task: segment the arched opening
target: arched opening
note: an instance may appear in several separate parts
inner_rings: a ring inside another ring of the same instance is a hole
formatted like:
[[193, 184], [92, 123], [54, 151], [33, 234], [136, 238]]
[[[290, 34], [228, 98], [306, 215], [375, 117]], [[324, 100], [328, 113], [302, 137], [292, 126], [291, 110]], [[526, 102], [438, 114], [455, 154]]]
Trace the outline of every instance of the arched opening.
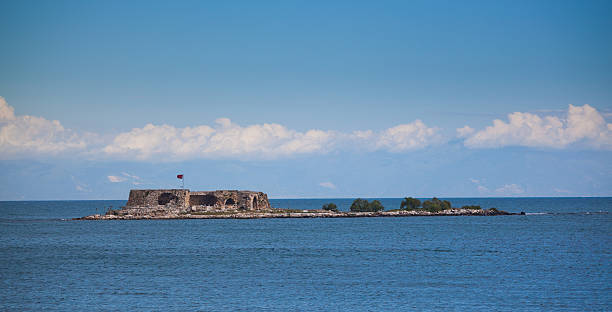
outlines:
[[158, 198], [158, 205], [165, 205], [169, 203], [176, 204], [178, 200], [178, 197], [171, 193], [162, 193]]
[[191, 195], [190, 198], [190, 205], [193, 206], [214, 206], [217, 202], [217, 197], [213, 195], [209, 194], [205, 195]]
[[252, 209], [256, 210], [258, 207], [257, 203], [258, 199], [257, 196], [254, 196], [252, 202]]
[[235, 202], [232, 198], [228, 198], [225, 202], [225, 203], [226, 206], [230, 205], [234, 205], [235, 203]]

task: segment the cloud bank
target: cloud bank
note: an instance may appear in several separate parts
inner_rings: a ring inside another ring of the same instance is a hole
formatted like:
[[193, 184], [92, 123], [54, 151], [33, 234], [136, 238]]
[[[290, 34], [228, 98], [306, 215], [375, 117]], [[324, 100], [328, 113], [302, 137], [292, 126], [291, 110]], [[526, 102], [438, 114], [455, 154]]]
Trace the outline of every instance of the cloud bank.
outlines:
[[[383, 150], [396, 153], [420, 149], [444, 142], [438, 128], [429, 127], [419, 120], [380, 131], [364, 130], [347, 133], [314, 129], [301, 132], [276, 123], [268, 123], [245, 126], [241, 126], [226, 118], [217, 119], [214, 126], [202, 125], [192, 127], [178, 128], [167, 124], [159, 125], [150, 124], [121, 133], [113, 137], [110, 142], [101, 142], [100, 136], [91, 133], [79, 134], [69, 129], [65, 129], [58, 120], [50, 121], [42, 117], [28, 116], [16, 116], [13, 107], [9, 106], [4, 99], [0, 97], [0, 153], [3, 157], [18, 156], [55, 155], [63, 152], [105, 158], [168, 161], [177, 161], [189, 159], [207, 158], [271, 159], [306, 154], [323, 154], [343, 149], [370, 151]], [[126, 177], [108, 176], [109, 182], [121, 182]]]
[[571, 145], [581, 145], [590, 148], [612, 150], [612, 124], [606, 123], [602, 115], [594, 108], [588, 105], [579, 106], [569, 105], [565, 119], [554, 116], [547, 116], [541, 117], [536, 114], [517, 112], [509, 114], [507, 122], [498, 119], [494, 120], [492, 126], [487, 127], [483, 130], [475, 132], [469, 126], [457, 129], [458, 135], [466, 138], [464, 142], [465, 146], [472, 148], [487, 148], [509, 146], [545, 147], [558, 149], [565, 148]]
[[139, 159], [148, 159], [159, 156], [163, 156], [178, 159], [205, 157], [217, 158], [225, 157], [257, 156], [261, 158], [266, 158], [327, 151], [331, 148], [333, 133], [328, 131], [312, 130], [304, 132], [295, 131], [278, 124], [267, 124], [242, 127], [233, 123], [227, 118], [216, 119], [216, 127], [205, 126], [178, 128], [168, 125], [157, 126], [150, 123], [142, 128], [136, 128], [116, 136], [113, 142], [103, 148], [103, 152], [111, 156], [128, 157], [135, 157]]
[[[161, 125], [150, 124], [121, 133], [103, 140], [101, 135], [89, 133], [79, 133], [63, 127], [59, 121], [25, 115], [15, 115], [15, 110], [0, 96], [0, 158], [46, 156], [64, 153], [80, 157], [156, 161], [177, 161], [203, 158], [218, 159], [223, 158], [246, 159], [274, 159], [299, 155], [325, 154], [340, 151], [363, 152], [383, 151], [391, 153], [404, 153], [443, 144], [450, 141], [438, 127], [430, 127], [420, 120], [377, 131], [367, 129], [350, 132], [313, 129], [302, 131], [294, 130], [280, 124], [270, 123], [241, 126], [226, 118], [216, 119], [214, 126], [202, 125], [180, 128], [165, 124]], [[456, 136], [467, 148], [495, 148], [507, 146], [520, 146], [561, 149], [576, 146], [594, 149], [612, 150], [612, 124], [606, 123], [603, 116], [594, 108], [588, 105], [578, 106], [569, 105], [565, 118], [522, 112], [516, 112], [508, 115], [508, 121], [494, 120], [493, 125], [479, 131], [469, 126], [456, 129]], [[122, 182], [127, 176], [107, 176], [110, 182]]]
[[377, 132], [369, 130], [346, 133], [313, 129], [303, 132], [293, 130], [279, 124], [265, 124], [243, 127], [233, 123], [227, 118], [216, 119], [216, 127], [205, 126], [178, 128], [168, 125], [157, 126], [152, 124], [116, 135], [114, 141], [103, 148], [103, 152], [111, 156], [144, 159], [159, 159], [165, 157], [173, 159], [206, 158], [247, 158], [269, 159], [304, 154], [322, 154], [341, 149], [353, 149], [370, 151], [385, 150], [392, 152], [401, 152], [423, 148], [442, 142], [437, 128], [430, 128], [419, 120]]

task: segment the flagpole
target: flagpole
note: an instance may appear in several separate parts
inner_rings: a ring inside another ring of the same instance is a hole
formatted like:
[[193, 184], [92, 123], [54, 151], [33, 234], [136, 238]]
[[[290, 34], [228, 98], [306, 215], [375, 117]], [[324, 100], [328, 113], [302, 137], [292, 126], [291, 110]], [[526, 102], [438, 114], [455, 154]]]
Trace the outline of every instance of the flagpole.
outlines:
[[181, 185], [181, 189], [184, 189], [184, 174], [177, 174], [177, 178], [180, 179], [182, 184]]

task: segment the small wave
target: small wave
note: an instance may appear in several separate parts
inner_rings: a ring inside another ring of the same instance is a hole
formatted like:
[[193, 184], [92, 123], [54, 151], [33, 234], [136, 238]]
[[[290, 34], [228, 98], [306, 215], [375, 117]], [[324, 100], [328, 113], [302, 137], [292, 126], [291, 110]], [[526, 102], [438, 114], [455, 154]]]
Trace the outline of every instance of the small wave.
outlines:
[[67, 219], [53, 218], [35, 218], [31, 219], [23, 218], [17, 218], [13, 219], [5, 218], [0, 218], [0, 222], [13, 223], [31, 223], [40, 222], [61, 221], [67, 221]]
[[604, 215], [609, 213], [606, 211], [596, 211], [594, 212], [530, 212], [524, 214], [526, 215]]

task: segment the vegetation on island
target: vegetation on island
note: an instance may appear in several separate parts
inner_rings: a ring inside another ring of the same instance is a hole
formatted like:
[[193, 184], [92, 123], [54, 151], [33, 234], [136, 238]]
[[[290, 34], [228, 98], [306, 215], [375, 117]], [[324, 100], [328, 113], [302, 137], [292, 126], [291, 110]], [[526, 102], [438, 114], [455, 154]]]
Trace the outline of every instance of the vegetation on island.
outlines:
[[[452, 205], [450, 201], [446, 200], [441, 200], [435, 197], [434, 196], [431, 200], [427, 200], [421, 203], [421, 200], [411, 197], [405, 197], [402, 201], [400, 206], [400, 210], [407, 210], [435, 212], [439, 212], [445, 210], [452, 209]], [[461, 209], [472, 210], [482, 210], [481, 206], [477, 205], [465, 205], [461, 207]]]
[[323, 210], [329, 211], [338, 212], [338, 210], [337, 206], [333, 203], [327, 203], [329, 204], [324, 204], [322, 207]]
[[409, 210], [422, 211], [437, 212], [453, 208], [450, 202], [446, 200], [441, 200], [435, 197], [434, 196], [431, 200], [427, 200], [421, 203], [421, 201], [415, 198], [410, 197], [406, 197], [401, 203], [400, 210]]
[[431, 212], [437, 212], [450, 209], [452, 208], [452, 206], [450, 202], [446, 200], [439, 200], [438, 198], [434, 197], [430, 200], [427, 200], [423, 202], [422, 206], [423, 210]]
[[410, 197], [407, 197], [403, 199], [400, 206], [400, 210], [415, 210], [421, 207], [421, 201], [418, 199]]
[[352, 212], [375, 212], [382, 211], [384, 210], [384, 206], [377, 200], [372, 200], [374, 201], [370, 202], [367, 200], [359, 198], [358, 198], [353, 201], [353, 202], [350, 208], [351, 213]]
[[[410, 197], [405, 197], [401, 202], [399, 209], [388, 210], [389, 212], [405, 210], [403, 211], [425, 211], [433, 213], [437, 213], [446, 210], [453, 209], [451, 202], [447, 200], [442, 200], [435, 197], [429, 200], [422, 201], [416, 198]], [[384, 211], [385, 209], [381, 202], [377, 200], [369, 201], [361, 198], [357, 198], [352, 203], [350, 207], [350, 212], [375, 212]], [[330, 202], [321, 206], [323, 211], [340, 212], [336, 204]], [[464, 205], [459, 209], [468, 210], [482, 210], [483, 208], [478, 205]], [[498, 212], [498, 210], [494, 208], [490, 208], [490, 212]]]
[[[390, 212], [403, 210], [408, 211], [425, 211], [435, 213], [446, 210], [453, 209], [451, 202], [447, 200], [442, 200], [435, 197], [429, 200], [422, 201], [416, 198], [410, 197], [405, 197], [400, 204], [400, 209], [389, 210]], [[357, 198], [352, 203], [350, 207], [350, 212], [375, 212], [384, 211], [385, 209], [381, 202], [377, 200], [369, 201], [361, 198]], [[331, 203], [324, 204], [321, 209], [325, 211], [336, 212], [340, 212], [336, 204], [329, 202]], [[465, 205], [460, 208], [466, 210], [482, 210], [481, 206], [477, 205]], [[275, 212], [305, 212], [308, 210], [275, 209]], [[493, 212], [498, 212], [498, 210], [494, 208], [488, 209]]]

